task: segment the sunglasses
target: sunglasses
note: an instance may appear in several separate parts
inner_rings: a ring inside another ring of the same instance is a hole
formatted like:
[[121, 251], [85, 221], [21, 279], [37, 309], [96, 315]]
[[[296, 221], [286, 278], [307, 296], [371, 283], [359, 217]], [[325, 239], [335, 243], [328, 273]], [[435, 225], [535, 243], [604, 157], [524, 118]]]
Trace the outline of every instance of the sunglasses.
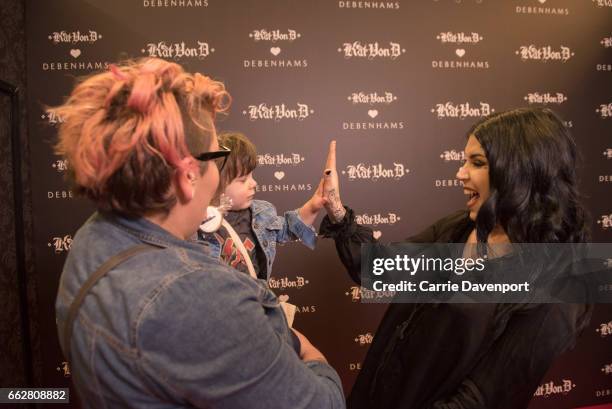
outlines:
[[201, 154], [197, 156], [194, 156], [196, 160], [205, 161], [214, 160], [216, 165], [218, 168], [219, 172], [221, 172], [225, 165], [228, 157], [231, 152], [230, 148], [220, 145], [221, 150], [217, 151], [206, 152]]

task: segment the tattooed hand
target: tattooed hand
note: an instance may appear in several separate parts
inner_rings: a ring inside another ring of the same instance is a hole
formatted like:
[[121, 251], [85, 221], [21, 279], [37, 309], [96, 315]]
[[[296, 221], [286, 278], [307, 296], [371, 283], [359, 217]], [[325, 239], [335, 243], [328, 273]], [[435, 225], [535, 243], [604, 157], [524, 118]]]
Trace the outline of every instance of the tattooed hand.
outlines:
[[329, 150], [326, 164], [324, 174], [323, 193], [327, 200], [325, 207], [330, 218], [335, 223], [340, 222], [344, 217], [346, 211], [341, 201], [340, 196], [338, 176], [336, 168], [336, 141], [330, 141]]

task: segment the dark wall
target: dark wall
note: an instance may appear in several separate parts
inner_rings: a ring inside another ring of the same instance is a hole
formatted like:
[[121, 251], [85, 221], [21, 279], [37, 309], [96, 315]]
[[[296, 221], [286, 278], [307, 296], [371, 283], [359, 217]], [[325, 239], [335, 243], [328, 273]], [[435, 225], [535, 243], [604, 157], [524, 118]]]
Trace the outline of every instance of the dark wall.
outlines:
[[[490, 109], [499, 110], [534, 104], [551, 106], [568, 121], [586, 160], [580, 171], [596, 241], [611, 241], [610, 193], [612, 154], [611, 133], [612, 1], [524, 0], [501, 2], [490, 0], [356, 1], [310, 0], [255, 1], [189, 0], [81, 1], [27, 2], [28, 66], [25, 62], [24, 1], [0, 0], [0, 78], [21, 88], [21, 147], [25, 164], [29, 163], [28, 138], [32, 149], [31, 166], [24, 166], [25, 235], [35, 248], [40, 309], [29, 297], [30, 324], [40, 323], [42, 366], [36, 358], [39, 344], [34, 343], [32, 367], [41, 368], [43, 386], [66, 386], [70, 380], [57, 344], [53, 306], [58, 278], [74, 232], [91, 212], [91, 206], [72, 196], [62, 178], [67, 166], [50, 152], [59, 119], [43, 105], [57, 105], [73, 86], [75, 78], [106, 67], [109, 61], [164, 53], [157, 45], [196, 47], [198, 40], [211, 46], [210, 53], [170, 57], [193, 71], [201, 71], [225, 82], [235, 99], [230, 116], [219, 125], [222, 130], [241, 130], [254, 140], [261, 154], [256, 176], [260, 184], [258, 197], [273, 202], [281, 211], [297, 207], [313, 193], [329, 139], [338, 138], [341, 181], [345, 202], [355, 207], [361, 222], [372, 226], [386, 241], [397, 240], [419, 231], [437, 218], [464, 205], [460, 186], [453, 181], [468, 126]], [[359, 303], [362, 293], [345, 275], [331, 242], [321, 240], [315, 254], [293, 244], [280, 248], [270, 285], [300, 307], [297, 324], [322, 349], [350, 389], [385, 306]], [[554, 364], [535, 396], [532, 408], [568, 408], [612, 401], [612, 306], [600, 306], [577, 348]], [[25, 377], [17, 275], [15, 265], [13, 192], [6, 97], [0, 100], [0, 177], [2, 246], [0, 296], [0, 385], [24, 385]], [[401, 44], [403, 51], [395, 58], [365, 58], [352, 54], [355, 42], [389, 47], [391, 42]], [[277, 40], [257, 37], [261, 31], [300, 34]], [[28, 80], [29, 134], [26, 139], [25, 100], [26, 71]], [[545, 55], [546, 49], [558, 53], [562, 46], [576, 53], [560, 58]], [[28, 290], [32, 295], [35, 285], [32, 264], [27, 262]], [[285, 107], [302, 117], [273, 117]], [[392, 6], [385, 9], [366, 9], [362, 5], [375, 3]], [[398, 171], [377, 178], [375, 168]], [[465, 41], [473, 31], [484, 37], [476, 42]], [[34, 202], [35, 236], [32, 231], [30, 199]], [[379, 98], [390, 93], [392, 100], [367, 100], [375, 92]], [[466, 33], [466, 38], [445, 38], [446, 33]], [[63, 33], [84, 35], [76, 39], [53, 36]], [[31, 260], [32, 248], [26, 247], [26, 261]]]
[[[31, 245], [32, 235], [31, 202], [28, 144], [26, 121], [26, 70], [25, 1], [17, 0], [0, 0], [0, 79], [4, 84], [3, 91], [0, 95], [0, 235], [2, 242], [0, 249], [0, 366], [0, 387], [19, 386], [26, 386], [32, 382], [37, 383], [40, 379], [40, 362], [37, 358], [38, 344], [30, 345], [29, 339], [36, 339], [37, 329], [36, 322], [28, 319], [28, 314], [36, 313], [36, 304], [35, 299], [36, 289], [33, 274]], [[18, 130], [17, 145], [21, 162], [20, 172], [16, 174], [23, 184], [14, 183], [14, 165], [12, 154], [11, 133], [14, 128]], [[18, 254], [16, 239], [20, 237], [25, 254]], [[22, 202], [23, 208], [15, 209], [15, 195]], [[18, 104], [17, 115], [11, 115], [14, 102]], [[12, 87], [16, 88], [16, 98], [11, 98]], [[21, 258], [21, 273], [18, 268], [18, 258]]]

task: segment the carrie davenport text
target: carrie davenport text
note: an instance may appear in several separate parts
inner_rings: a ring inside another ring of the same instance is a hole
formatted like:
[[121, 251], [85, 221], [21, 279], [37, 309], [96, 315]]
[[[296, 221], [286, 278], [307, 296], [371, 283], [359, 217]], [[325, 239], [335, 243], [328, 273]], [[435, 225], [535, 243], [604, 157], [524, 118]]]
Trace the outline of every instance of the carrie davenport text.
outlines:
[[379, 279], [373, 282], [372, 290], [377, 291], [402, 292], [418, 292], [416, 291], [426, 292], [496, 292], [504, 294], [508, 292], [530, 292], [529, 283], [526, 281], [520, 284], [516, 283], [473, 283], [467, 280], [463, 280], [460, 284], [455, 282], [437, 283], [431, 283], [428, 281], [422, 281], [418, 283], [407, 281], [401, 281], [397, 283], [385, 283]]

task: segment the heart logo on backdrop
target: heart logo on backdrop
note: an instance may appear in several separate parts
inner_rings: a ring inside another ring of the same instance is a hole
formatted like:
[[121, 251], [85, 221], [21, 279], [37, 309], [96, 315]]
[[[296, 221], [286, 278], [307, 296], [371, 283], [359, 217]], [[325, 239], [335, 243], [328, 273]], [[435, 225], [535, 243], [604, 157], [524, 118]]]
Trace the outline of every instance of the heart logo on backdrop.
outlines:
[[272, 47], [271, 49], [270, 47], [270, 51], [274, 56], [278, 56], [280, 54], [281, 50], [281, 48], [279, 47]]
[[378, 240], [382, 235], [382, 232], [378, 230], [374, 231], [373, 232], [373, 237]]
[[457, 49], [456, 51], [456, 55], [460, 57], [463, 57], [465, 54], [465, 49]]
[[289, 298], [289, 296], [285, 294], [278, 296], [278, 300], [281, 302], [288, 302]]
[[70, 51], [70, 55], [74, 58], [78, 58], [81, 54], [81, 51], [78, 49], [71, 49]]
[[369, 109], [368, 114], [371, 118], [375, 118], [378, 114], [378, 111], [376, 110], [370, 110]]
[[274, 177], [278, 179], [279, 181], [284, 178], [285, 174], [283, 171], [278, 171], [274, 173]]

